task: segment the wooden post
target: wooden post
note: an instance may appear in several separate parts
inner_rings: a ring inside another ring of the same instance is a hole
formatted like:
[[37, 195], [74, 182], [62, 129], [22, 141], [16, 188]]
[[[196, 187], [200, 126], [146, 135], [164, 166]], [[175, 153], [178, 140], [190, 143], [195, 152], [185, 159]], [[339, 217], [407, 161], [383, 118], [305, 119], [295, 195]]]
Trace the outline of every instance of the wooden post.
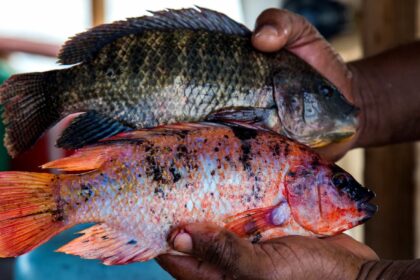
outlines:
[[[365, 154], [365, 165], [364, 184], [375, 191], [377, 195], [375, 202], [379, 205], [379, 212], [365, 226], [365, 242], [375, 250], [381, 258], [394, 259], [409, 259], [414, 258], [414, 207], [415, 203], [414, 196], [415, 184], [414, 180], [415, 154], [414, 144], [402, 144], [385, 147], [366, 149]], [[372, 55], [401, 44], [413, 41], [415, 37], [416, 15], [416, 0], [364, 0], [363, 4], [362, 31], [362, 42], [365, 55]]]
[[105, 5], [104, 0], [91, 0], [92, 18], [92, 26], [96, 26], [104, 23], [105, 17]]

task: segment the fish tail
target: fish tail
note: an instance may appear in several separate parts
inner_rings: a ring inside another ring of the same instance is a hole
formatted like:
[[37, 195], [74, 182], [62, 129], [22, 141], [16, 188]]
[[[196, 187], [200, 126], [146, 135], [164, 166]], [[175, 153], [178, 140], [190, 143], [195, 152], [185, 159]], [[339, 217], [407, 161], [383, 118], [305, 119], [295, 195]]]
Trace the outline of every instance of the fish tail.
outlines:
[[15, 75], [8, 79], [0, 88], [0, 102], [3, 106], [3, 121], [6, 127], [4, 143], [10, 155], [13, 157], [31, 147], [42, 134], [59, 119], [59, 111], [56, 79], [58, 70], [35, 73], [28, 73]]
[[20, 172], [0, 172], [0, 257], [13, 257], [21, 255], [44, 243], [52, 237], [68, 227], [66, 222], [62, 207], [60, 209], [59, 201], [54, 193], [54, 182], [57, 175], [42, 173]]

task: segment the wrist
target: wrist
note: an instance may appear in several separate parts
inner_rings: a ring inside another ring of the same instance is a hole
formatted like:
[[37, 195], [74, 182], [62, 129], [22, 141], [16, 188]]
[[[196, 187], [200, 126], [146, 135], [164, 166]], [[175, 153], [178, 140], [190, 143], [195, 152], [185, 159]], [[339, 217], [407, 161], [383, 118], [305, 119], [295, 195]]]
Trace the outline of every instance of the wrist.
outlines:
[[407, 260], [403, 261], [383, 260], [377, 261], [370, 261], [363, 264], [356, 280], [384, 279], [420, 279], [420, 260]]

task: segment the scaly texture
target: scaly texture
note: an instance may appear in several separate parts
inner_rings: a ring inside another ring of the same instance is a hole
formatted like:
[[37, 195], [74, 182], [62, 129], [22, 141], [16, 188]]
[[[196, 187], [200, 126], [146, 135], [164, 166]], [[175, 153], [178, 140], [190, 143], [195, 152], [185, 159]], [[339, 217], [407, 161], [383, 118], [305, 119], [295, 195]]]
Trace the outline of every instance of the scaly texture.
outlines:
[[[28, 148], [43, 131], [63, 117], [71, 113], [82, 112], [96, 114], [95, 118], [74, 123], [58, 142], [61, 147], [74, 148], [87, 143], [93, 143], [114, 133], [128, 129], [151, 127], [179, 122], [201, 121], [211, 119], [215, 121], [232, 120], [259, 125], [307, 144], [320, 146], [350, 136], [356, 129], [355, 108], [349, 104], [333, 85], [310, 66], [286, 50], [270, 54], [259, 52], [253, 49], [249, 30], [222, 14], [208, 10], [183, 9], [158, 12], [151, 16], [130, 19], [100, 26], [75, 36], [64, 45], [59, 57], [63, 63], [80, 63], [68, 69], [57, 70], [52, 80], [42, 73], [28, 75], [33, 78], [18, 87], [14, 86], [16, 79], [12, 78], [1, 90], [0, 102], [13, 101], [13, 106], [5, 106], [6, 123], [12, 124], [6, 131], [9, 152], [14, 155]], [[41, 127], [36, 112], [48, 105], [38, 104], [40, 95], [53, 106], [48, 118], [43, 117]], [[99, 129], [85, 133], [91, 127], [100, 126], [105, 123], [112, 123], [115, 129], [106, 133]], [[36, 105], [25, 109], [24, 105], [32, 102]], [[36, 95], [31, 92], [36, 81]], [[103, 116], [106, 121], [101, 121], [97, 116]], [[21, 118], [29, 121], [22, 124]], [[30, 123], [33, 128], [24, 124]]]

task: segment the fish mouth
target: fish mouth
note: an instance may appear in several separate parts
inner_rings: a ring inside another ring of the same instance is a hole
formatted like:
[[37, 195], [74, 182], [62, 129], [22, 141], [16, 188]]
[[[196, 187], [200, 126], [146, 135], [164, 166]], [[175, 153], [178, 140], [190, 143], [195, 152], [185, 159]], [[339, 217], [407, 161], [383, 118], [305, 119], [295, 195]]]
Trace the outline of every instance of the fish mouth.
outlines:
[[378, 210], [378, 206], [369, 202], [372, 199], [376, 196], [375, 193], [368, 189], [366, 189], [367, 191], [361, 200], [358, 200], [357, 204], [357, 208], [359, 212], [363, 212], [365, 214], [363, 218], [358, 222], [363, 223], [370, 219]]
[[348, 140], [356, 133], [358, 125], [358, 121], [356, 117], [350, 117], [350, 118], [343, 122], [336, 122], [335, 126], [337, 129], [332, 131], [329, 135], [328, 135], [332, 142], [340, 142]]

